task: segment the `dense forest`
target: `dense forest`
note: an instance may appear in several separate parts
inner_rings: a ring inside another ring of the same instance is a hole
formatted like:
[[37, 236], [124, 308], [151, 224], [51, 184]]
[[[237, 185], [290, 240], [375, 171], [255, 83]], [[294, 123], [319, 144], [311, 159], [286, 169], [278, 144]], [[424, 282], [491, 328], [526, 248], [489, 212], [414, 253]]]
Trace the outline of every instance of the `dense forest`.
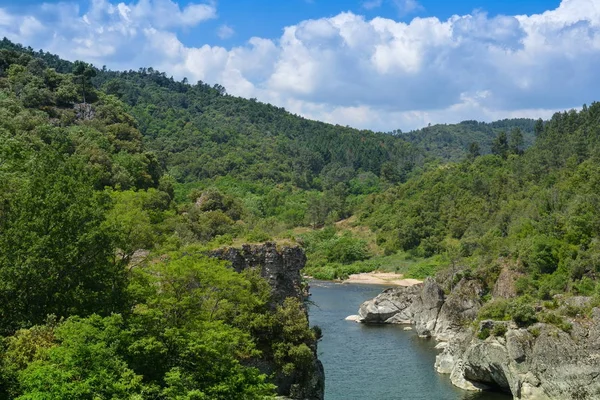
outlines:
[[458, 162], [471, 155], [492, 153], [493, 143], [497, 136], [502, 132], [506, 133], [512, 139], [514, 144], [523, 150], [531, 146], [535, 139], [535, 129], [537, 121], [530, 119], [507, 119], [490, 123], [474, 121], [464, 121], [458, 124], [447, 124], [430, 126], [417, 130], [404, 133], [398, 130], [390, 133], [398, 136], [412, 144], [417, 148], [429, 155], [447, 161]]
[[5, 39], [0, 44], [0, 305], [0, 399], [74, 398], [206, 399], [263, 398], [276, 394], [272, 380], [253, 366], [252, 359], [273, 359], [280, 374], [290, 374], [307, 368], [308, 353], [320, 334], [309, 328], [301, 302], [292, 300], [274, 307], [267, 283], [254, 272], [236, 273], [223, 262], [206, 257], [206, 252], [219, 247], [271, 240], [302, 245], [309, 256], [305, 274], [326, 279], [344, 278], [350, 273], [377, 270], [397, 271], [419, 279], [450, 267], [454, 278], [475, 277], [491, 288], [503, 268], [510, 267], [517, 275], [518, 299], [485, 306], [483, 313], [498, 318], [555, 318], [536, 314], [533, 302], [551, 302], [557, 294], [600, 296], [600, 203], [598, 181], [600, 169], [600, 104], [557, 114], [549, 121], [519, 119], [485, 123], [469, 121], [454, 125], [438, 125], [407, 133], [379, 133], [311, 121], [269, 104], [228, 95], [222, 86], [175, 80], [151, 68], [121, 72], [65, 61], [51, 54], [16, 45]]
[[240, 218], [237, 202], [216, 192], [206, 193], [203, 206], [188, 205], [180, 209], [174, 201], [174, 179], [165, 174], [157, 155], [147, 149], [135, 118], [128, 111], [128, 105], [92, 85], [97, 71], [85, 63], [73, 63], [71, 73], [59, 73], [29, 51], [0, 50], [0, 335], [0, 399], [97, 399], [101, 398], [162, 399], [203, 399], [266, 398], [276, 394], [270, 378], [253, 366], [253, 360], [267, 359], [276, 365], [276, 374], [301, 375], [308, 367], [317, 333], [308, 327], [304, 306], [296, 298], [274, 305], [269, 284], [251, 269], [239, 274], [220, 261], [208, 257], [203, 243], [220, 231], [219, 223], [227, 225]]

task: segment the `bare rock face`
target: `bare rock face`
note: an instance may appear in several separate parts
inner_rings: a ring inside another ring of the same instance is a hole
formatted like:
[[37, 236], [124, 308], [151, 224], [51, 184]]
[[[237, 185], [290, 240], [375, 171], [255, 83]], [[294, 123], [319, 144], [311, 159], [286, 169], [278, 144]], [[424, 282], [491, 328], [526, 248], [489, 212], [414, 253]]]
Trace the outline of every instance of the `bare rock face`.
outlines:
[[412, 323], [413, 319], [413, 305], [422, 289], [421, 284], [410, 287], [400, 287], [387, 289], [382, 293], [372, 300], [366, 301], [360, 306], [359, 315], [361, 322], [370, 323]]
[[[482, 321], [476, 330], [472, 325], [482, 304], [483, 289], [478, 281], [462, 279], [447, 296], [433, 279], [429, 279], [422, 284], [409, 288], [388, 289], [374, 299], [362, 304], [359, 311], [362, 323], [413, 323], [419, 336], [432, 336], [441, 342], [435, 347], [441, 350], [436, 359], [435, 367], [438, 372], [449, 374], [453, 384], [467, 390], [500, 390], [511, 394], [515, 399], [532, 400], [600, 400], [600, 308], [593, 309], [592, 319], [576, 318], [569, 321], [573, 327], [568, 333], [553, 325], [539, 323], [527, 329], [518, 327], [513, 322], [501, 321]], [[564, 306], [587, 306], [590, 298], [574, 298], [564, 299]], [[510, 284], [494, 288], [506, 296], [510, 294]], [[513, 282], [514, 277], [505, 279]]]
[[522, 274], [509, 268], [510, 267], [504, 267], [501, 271], [499, 276], [495, 284], [492, 294], [493, 297], [502, 298], [512, 298], [517, 297], [516, 282], [522, 275]]
[[462, 330], [475, 320], [478, 312], [482, 304], [480, 299], [483, 294], [483, 289], [480, 283], [475, 280], [468, 280], [462, 279], [444, 301], [437, 318], [434, 336], [439, 340], [448, 341], [457, 334], [455, 333]]
[[[272, 289], [273, 308], [283, 303], [286, 298], [291, 297], [303, 299], [305, 295], [300, 272], [306, 263], [306, 255], [301, 247], [283, 247], [278, 249], [275, 243], [269, 243], [259, 245], [243, 245], [241, 249], [237, 248], [226, 248], [213, 251], [210, 256], [228, 261], [237, 272], [252, 268], [260, 270], [261, 276], [268, 281]], [[316, 343], [312, 347], [314, 357], [312, 373], [308, 378], [301, 378], [294, 376], [276, 376], [274, 382], [278, 387], [279, 394], [291, 399], [304, 400], [323, 400], [324, 394], [325, 375], [322, 363], [317, 359], [317, 348]], [[274, 366], [267, 362], [261, 362], [258, 366], [264, 373], [271, 374], [274, 370]]]
[[239, 272], [249, 268], [258, 268], [261, 272], [261, 276], [268, 281], [272, 289], [273, 300], [277, 303], [281, 303], [288, 297], [294, 297], [302, 299], [303, 295], [303, 290], [300, 270], [305, 266], [306, 261], [306, 257], [303, 249], [299, 247], [284, 247], [278, 250], [276, 244], [271, 242], [268, 242], [261, 245], [243, 245], [241, 249], [232, 247], [216, 250], [210, 254], [214, 257], [229, 261], [234, 269]]

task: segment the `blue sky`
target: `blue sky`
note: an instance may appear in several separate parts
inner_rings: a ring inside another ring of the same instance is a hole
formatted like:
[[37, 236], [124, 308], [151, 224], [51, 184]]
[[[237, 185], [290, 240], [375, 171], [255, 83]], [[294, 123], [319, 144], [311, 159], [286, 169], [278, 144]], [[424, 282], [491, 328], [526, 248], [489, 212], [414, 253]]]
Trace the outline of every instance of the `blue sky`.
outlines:
[[116, 69], [136, 69], [142, 66], [152, 66], [176, 77], [223, 84], [229, 93], [273, 103], [305, 116], [339, 124], [379, 130], [414, 129], [430, 123], [457, 122], [464, 119], [490, 120], [509, 117], [549, 117], [554, 111], [577, 107], [595, 100], [600, 88], [600, 74], [595, 73], [600, 61], [600, 2], [596, 0], [512, 0], [494, 1], [472, 0], [453, 1], [427, 0], [293, 0], [279, 1], [257, 0], [69, 0], [40, 2], [35, 0], [0, 0], [0, 35], [37, 49], [42, 48], [72, 60], [81, 59]]

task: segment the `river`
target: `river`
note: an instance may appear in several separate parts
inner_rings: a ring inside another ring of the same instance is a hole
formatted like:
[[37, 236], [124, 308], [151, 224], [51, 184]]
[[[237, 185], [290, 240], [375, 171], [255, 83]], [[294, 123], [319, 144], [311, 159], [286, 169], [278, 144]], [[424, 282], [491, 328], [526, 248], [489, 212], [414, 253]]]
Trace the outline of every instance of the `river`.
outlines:
[[370, 285], [338, 284], [329, 282], [311, 281], [311, 304], [309, 309], [311, 325], [317, 325], [322, 328], [323, 338], [319, 343], [319, 357], [324, 365], [326, 377], [325, 400], [502, 400], [511, 400], [510, 396], [492, 393], [473, 393], [460, 390], [451, 384], [448, 375], [440, 375], [434, 370], [435, 354], [435, 341], [420, 338], [412, 331], [404, 331], [402, 327], [393, 325], [374, 326], [359, 324], [344, 320], [348, 315], [357, 314], [359, 306], [363, 301], [373, 298], [384, 289], [380, 286]]

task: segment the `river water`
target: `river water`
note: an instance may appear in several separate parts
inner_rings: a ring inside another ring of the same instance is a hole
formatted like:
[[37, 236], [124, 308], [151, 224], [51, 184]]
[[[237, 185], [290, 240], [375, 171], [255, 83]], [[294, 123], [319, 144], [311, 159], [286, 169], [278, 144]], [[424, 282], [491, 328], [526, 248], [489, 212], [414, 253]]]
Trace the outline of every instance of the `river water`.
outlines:
[[356, 314], [361, 303], [376, 296], [382, 291], [384, 287], [373, 285], [353, 285], [316, 281], [311, 281], [310, 323], [322, 327], [323, 338], [319, 343], [319, 357], [324, 365], [326, 377], [325, 400], [507, 400], [511, 400], [510, 396], [492, 393], [473, 393], [460, 390], [451, 384], [448, 375], [439, 375], [434, 368], [435, 356], [437, 352], [434, 348], [436, 341], [419, 338], [413, 331], [404, 331], [402, 327], [394, 325], [373, 326], [360, 324], [344, 320], [349, 315]]

